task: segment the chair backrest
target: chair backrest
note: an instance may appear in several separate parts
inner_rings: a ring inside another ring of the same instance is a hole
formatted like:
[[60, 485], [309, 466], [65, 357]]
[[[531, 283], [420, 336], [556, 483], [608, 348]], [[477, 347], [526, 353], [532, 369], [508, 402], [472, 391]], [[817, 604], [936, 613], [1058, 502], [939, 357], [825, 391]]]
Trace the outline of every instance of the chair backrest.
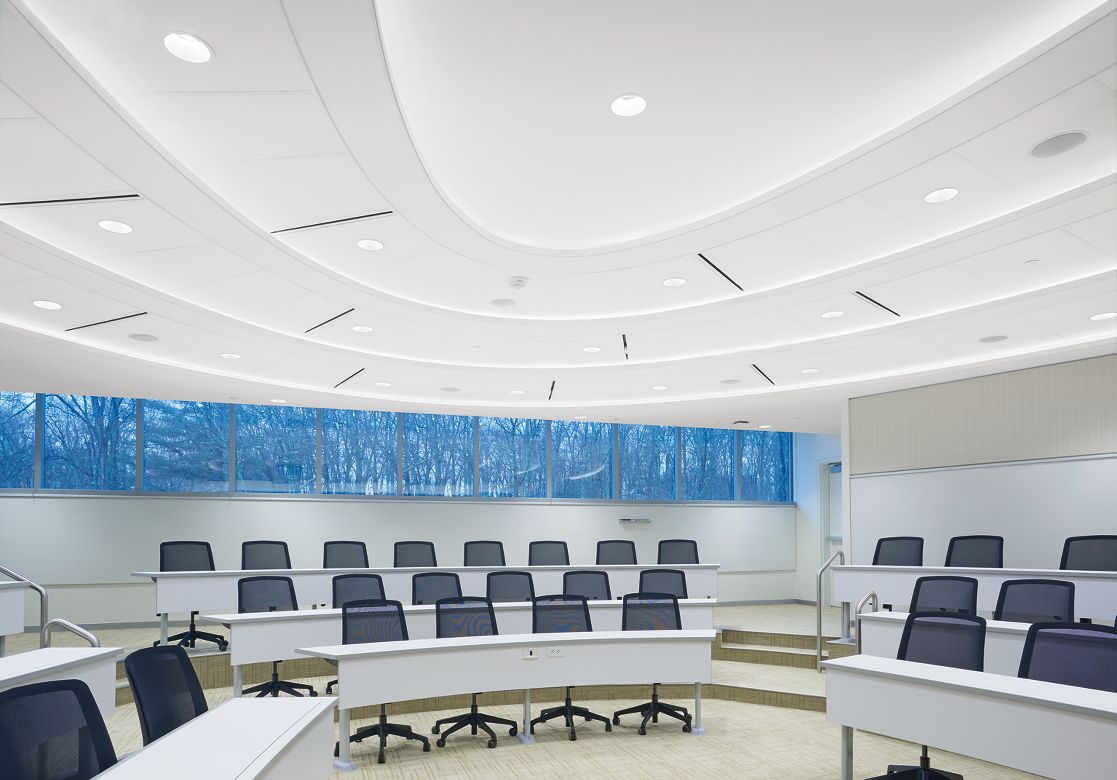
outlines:
[[486, 579], [487, 589], [486, 587], [487, 598], [494, 603], [509, 602], [531, 602], [535, 596], [532, 573], [524, 571], [502, 571], [500, 572], [489, 572]]
[[602, 571], [586, 570], [574, 570], [565, 572], [563, 578], [563, 594], [570, 596], [580, 596], [590, 600], [608, 600], [612, 599], [608, 574]]
[[427, 541], [402, 541], [394, 543], [394, 567], [430, 567], [437, 566], [434, 543]]
[[901, 536], [885, 537], [878, 539], [874, 553], [872, 564], [877, 565], [906, 566], [923, 566], [923, 559], [924, 539], [921, 537]]
[[972, 615], [913, 612], [908, 614], [897, 655], [898, 659], [983, 672], [986, 623], [984, 618]]
[[488, 599], [474, 596], [440, 598], [436, 604], [436, 638], [455, 637], [486, 636], [498, 635], [495, 613], [492, 604]]
[[342, 644], [357, 644], [409, 640], [403, 606], [399, 601], [387, 600], [350, 601], [342, 607]]
[[552, 565], [568, 566], [570, 563], [567, 545], [566, 541], [531, 541], [529, 545], [529, 565], [533, 566]]
[[332, 605], [334, 609], [341, 608], [347, 603], [353, 601], [384, 600], [385, 596], [382, 578], [377, 574], [352, 573], [334, 576], [332, 582]]
[[569, 595], [545, 595], [536, 597], [533, 601], [533, 633], [557, 633], [593, 631], [588, 603], [584, 597]]
[[242, 546], [241, 566], [242, 570], [264, 570], [291, 569], [291, 561], [287, 543], [282, 541], [265, 540], [243, 541]]
[[434, 604], [440, 599], [461, 596], [462, 592], [458, 574], [453, 572], [425, 572], [413, 575], [412, 580], [413, 605]]
[[680, 630], [682, 626], [677, 596], [670, 593], [641, 592], [623, 596], [622, 619], [622, 630]]
[[124, 668], [134, 697], [144, 745], [148, 744], [207, 711], [207, 704], [195, 670], [183, 648], [176, 645], [143, 648], [131, 653], [124, 659]]
[[596, 565], [635, 565], [637, 562], [635, 544], [632, 540], [605, 540], [597, 542]]
[[465, 566], [505, 566], [506, 564], [503, 545], [501, 541], [468, 541], [464, 543], [463, 561]]
[[946, 575], [919, 577], [914, 586], [910, 612], [946, 612], [973, 615], [977, 615], [977, 595], [978, 581], [974, 578]]
[[297, 603], [293, 580], [289, 577], [268, 575], [245, 577], [238, 580], [238, 613], [246, 613], [297, 610]]
[[87, 780], [115, 764], [117, 760], [105, 723], [87, 684], [74, 678], [19, 686], [0, 692], [0, 776], [6, 780]]
[[659, 541], [658, 547], [657, 564], [666, 564], [683, 565], [699, 563], [698, 546], [696, 540], [684, 539], [669, 539]]
[[1065, 540], [1059, 569], [1064, 570], [1117, 571], [1117, 535], [1092, 535], [1070, 537]]
[[1073, 582], [1043, 579], [1019, 579], [1002, 581], [996, 608], [993, 613], [993, 620], [1034, 623], [1045, 622], [1072, 622], [1074, 618], [1074, 602], [1075, 586]]
[[641, 571], [639, 582], [639, 592], [644, 593], [668, 593], [683, 599], [688, 598], [685, 572], [677, 569], [656, 568]]
[[323, 568], [368, 568], [369, 564], [366, 545], [361, 541], [325, 541], [323, 549]]
[[945, 563], [947, 567], [995, 568], [1003, 568], [1003, 551], [1004, 541], [1003, 537], [986, 535], [954, 536], [949, 542]]
[[160, 571], [166, 572], [177, 571], [215, 571], [215, 566], [210, 542], [200, 541], [168, 541], [160, 543]]
[[1068, 623], [1036, 623], [1030, 627], [1022, 653], [1018, 677], [1113, 692], [1117, 692], [1117, 627]]

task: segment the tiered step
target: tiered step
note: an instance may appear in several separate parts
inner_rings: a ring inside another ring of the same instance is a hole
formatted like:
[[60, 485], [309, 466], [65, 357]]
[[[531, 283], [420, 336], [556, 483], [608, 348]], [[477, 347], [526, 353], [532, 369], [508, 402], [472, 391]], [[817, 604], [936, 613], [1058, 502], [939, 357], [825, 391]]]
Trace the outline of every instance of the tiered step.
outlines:
[[[713, 659], [776, 666], [785, 666], [806, 669], [814, 669], [816, 664], [815, 636], [745, 630], [723, 630], [715, 646]], [[833, 637], [824, 637], [828, 643]]]
[[[825, 677], [816, 670], [815, 636], [811, 635], [722, 628], [714, 645], [714, 683], [721, 689], [719, 697], [748, 703], [761, 704], [820, 712], [825, 711]], [[827, 643], [835, 638], [825, 637]]]

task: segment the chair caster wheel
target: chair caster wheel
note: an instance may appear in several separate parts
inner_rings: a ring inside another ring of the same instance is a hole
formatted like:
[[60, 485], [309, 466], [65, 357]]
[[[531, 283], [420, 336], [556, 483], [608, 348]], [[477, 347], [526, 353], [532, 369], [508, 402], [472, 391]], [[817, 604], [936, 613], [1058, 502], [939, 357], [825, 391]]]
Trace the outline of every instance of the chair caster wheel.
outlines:
[[228, 643], [223, 643], [218, 645], [218, 650], [222, 652], [226, 651], [228, 648]]
[[605, 726], [605, 731], [607, 732], [611, 732], [612, 730], [612, 726], [610, 723], [606, 723]]
[[573, 729], [570, 729], [568, 735], [569, 740], [572, 741], [576, 741], [577, 738], [576, 733]]
[[638, 734], [642, 736], [647, 734], [646, 733], [646, 727], [642, 725], [638, 728]]
[[612, 719], [612, 724], [615, 725], [619, 725], [620, 723], [619, 717], [614, 716]]
[[441, 738], [437, 740], [436, 741], [436, 746], [441, 748], [446, 746], [445, 745], [445, 739]]
[[588, 717], [584, 717], [584, 722], [590, 722], [591, 719]]
[[431, 728], [431, 733], [436, 735], [440, 733], [440, 726], [436, 725]]
[[491, 739], [487, 741], [487, 747], [491, 749], [496, 747], [496, 741], [495, 739]]
[[682, 727], [682, 731], [685, 733], [689, 733], [693, 730], [689, 724], [684, 724]]
[[377, 762], [378, 764], [382, 764], [385, 763], [385, 756], [382, 752], [378, 755]]
[[[423, 744], [423, 752], [430, 752], [431, 748], [429, 742], [427, 742]], [[442, 741], [443, 743], [444, 745], [444, 741]]]
[[509, 736], [513, 737], [517, 735], [518, 731], [518, 727], [514, 726], [509, 729]]
[[152, 643], [152, 647], [157, 647], [160, 645], [160, 641], [158, 640]]
[[310, 697], [316, 697], [319, 695], [317, 691], [311, 690], [309, 694]]

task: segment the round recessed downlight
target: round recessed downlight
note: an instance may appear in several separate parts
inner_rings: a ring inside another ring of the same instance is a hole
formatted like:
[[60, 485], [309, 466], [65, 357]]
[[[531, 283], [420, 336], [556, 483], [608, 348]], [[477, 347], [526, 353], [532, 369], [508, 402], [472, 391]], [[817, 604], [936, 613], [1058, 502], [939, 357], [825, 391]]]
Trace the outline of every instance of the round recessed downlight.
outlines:
[[366, 251], [379, 251], [383, 249], [384, 245], [381, 241], [373, 239], [363, 239], [356, 242], [356, 246], [360, 249]]
[[511, 307], [515, 305], [515, 301], [511, 299], [503, 298], [492, 299], [489, 303], [494, 307], [503, 308]]
[[363, 325], [357, 325], [352, 327], [352, 331], [359, 333], [367, 333], [372, 332], [373, 328], [371, 326]]
[[220, 357], [224, 359], [231, 360], [236, 360], [241, 358], [241, 355], [237, 353], [220, 353]]
[[379, 382], [375, 382], [375, 387], [386, 388], [391, 387], [391, 383], [389, 382], [385, 382], [381, 381]]
[[577, 415], [572, 419], [579, 420], [588, 420], [588, 416], [584, 415]]
[[159, 341], [158, 337], [151, 334], [141, 333], [129, 334], [129, 338], [139, 342], [149, 343]]
[[829, 311], [823, 312], [820, 316], [825, 319], [830, 319], [839, 318], [844, 316], [844, 311], [836, 310]]
[[603, 349], [599, 346], [591, 345], [583, 347], [583, 351], [587, 353], [600, 353]]
[[1091, 321], [1103, 321], [1112, 319], [1117, 318], [1117, 312], [1105, 312], [1092, 315], [1090, 318]]
[[1031, 150], [1031, 156], [1042, 159], [1053, 157], [1069, 152], [1081, 146], [1088, 138], [1085, 132], [1073, 131], [1055, 135], [1042, 141]]
[[102, 220], [98, 222], [98, 226], [105, 231], [117, 234], [128, 234], [133, 232], [133, 228], [128, 224], [114, 220]]
[[611, 108], [612, 112], [618, 116], [623, 117], [631, 117], [636, 116], [644, 112], [647, 106], [646, 100], [641, 95], [629, 93], [619, 96], [612, 101]]
[[514, 395], [522, 395], [526, 392], [524, 390], [516, 389], [511, 389], [513, 390], [509, 390], [509, 394]]
[[1008, 337], [1004, 335], [992, 335], [984, 337], [977, 339], [981, 343], [995, 343], [1002, 342], [1008, 339]]
[[734, 385], [740, 383], [739, 379], [732, 378], [728, 379], [724, 379], [720, 381], [721, 384], [726, 385]]
[[800, 373], [806, 375], [811, 375], [819, 373], [819, 369], [815, 368], [806, 368], [802, 369]]
[[759, 429], [771, 429], [773, 425], [767, 424], [763, 424], [765, 425], [758, 425]]
[[56, 302], [48, 300], [33, 300], [32, 303], [36, 307], [47, 310], [58, 310], [62, 308], [62, 305]]
[[171, 32], [164, 37], [163, 43], [168, 52], [179, 59], [192, 64], [204, 64], [212, 58], [212, 50], [206, 42], [194, 35], [182, 32]]
[[670, 389], [665, 385], [654, 385], [650, 387], [654, 391], [664, 391]]
[[270, 399], [270, 402], [274, 404], [285, 404], [287, 403], [285, 399]]
[[460, 391], [460, 387], [451, 386], [441, 387], [441, 391], [448, 393], [455, 393]]
[[926, 194], [924, 197], [925, 202], [932, 204], [938, 204], [947, 202], [955, 198], [959, 193], [959, 189], [952, 187], [947, 187], [934, 190]]
[[663, 280], [663, 285], [667, 287], [678, 287], [682, 286], [686, 284], [686, 280], [684, 278], [674, 277]]

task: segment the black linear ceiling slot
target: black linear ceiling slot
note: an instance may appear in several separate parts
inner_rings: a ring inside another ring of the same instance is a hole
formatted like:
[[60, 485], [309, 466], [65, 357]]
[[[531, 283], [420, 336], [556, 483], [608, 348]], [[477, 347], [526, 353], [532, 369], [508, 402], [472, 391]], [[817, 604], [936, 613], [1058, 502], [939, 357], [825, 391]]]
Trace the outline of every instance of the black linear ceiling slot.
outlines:
[[860, 291], [855, 290], [854, 294], [860, 297], [860, 298], [897, 317], [902, 317], [899, 313]]
[[355, 307], [353, 307], [310, 328], [303, 332], [304, 334], [310, 332], [344, 316], [355, 310]]
[[629, 358], [627, 337], [626, 334], [622, 334], [622, 343], [625, 359], [628, 360]]
[[140, 312], [132, 314], [106, 320], [73, 327], [65, 329], [65, 332], [69, 332], [97, 326], [134, 318], [148, 314], [147, 312]]
[[12, 207], [46, 205], [73, 204], [115, 201], [137, 200], [142, 197], [138, 194], [128, 194], [101, 196], [81, 197], [26, 201], [0, 202], [0, 207]]
[[326, 221], [271, 231], [272, 234], [277, 234], [319, 227], [352, 222], [394, 214], [390, 210], [351, 217]]
[[550, 390], [548, 396], [548, 400], [552, 400], [556, 384], [556, 380], [552, 380], [552, 382], [550, 386]]
[[775, 386], [776, 383], [761, 369], [756, 364], [752, 364], [752, 367], [765, 379], [772, 385]]
[[705, 262], [731, 284], [739, 291], [743, 292], [743, 288], [732, 278], [702, 253], [697, 253], [697, 256]]
[[336, 389], [364, 371], [366, 368], [360, 368], [352, 374], [347, 377], [334, 385], [334, 389]]

